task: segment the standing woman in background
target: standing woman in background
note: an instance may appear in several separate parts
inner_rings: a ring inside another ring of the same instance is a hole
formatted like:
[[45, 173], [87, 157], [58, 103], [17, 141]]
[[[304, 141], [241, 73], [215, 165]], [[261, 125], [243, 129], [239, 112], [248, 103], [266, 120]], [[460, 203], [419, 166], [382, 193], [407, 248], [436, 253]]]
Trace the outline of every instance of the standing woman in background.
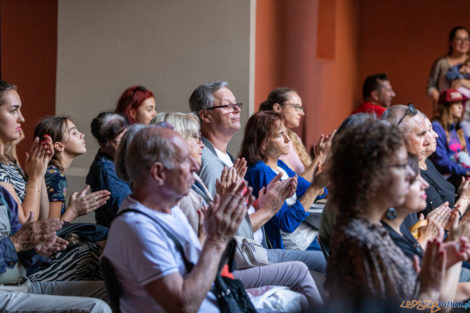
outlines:
[[[453, 66], [463, 63], [468, 56], [469, 44], [469, 33], [468, 29], [462, 26], [456, 26], [449, 32], [449, 50], [447, 54], [435, 61], [428, 78], [427, 91], [428, 96], [432, 98], [433, 102], [433, 107], [434, 113], [438, 113], [438, 100], [440, 92], [450, 87], [450, 84], [446, 78], [447, 71]], [[464, 85], [468, 83], [470, 87], [470, 81], [466, 80], [460, 82]]]
[[118, 102], [115, 112], [124, 115], [130, 124], [137, 123], [148, 125], [153, 117], [157, 114], [156, 109], [156, 105], [155, 98], [154, 94], [143, 86], [140, 85], [136, 86], [130, 87], [123, 92]]
[[301, 99], [296, 90], [285, 87], [281, 87], [275, 89], [270, 92], [266, 100], [260, 106], [260, 111], [274, 111], [280, 113], [284, 118], [287, 130], [287, 134], [290, 140], [289, 145], [289, 153], [279, 158], [288, 165], [293, 171], [310, 181], [313, 177], [313, 173], [316, 165], [324, 162], [330, 148], [332, 135], [326, 136], [321, 135], [319, 142], [315, 146], [315, 158], [313, 161], [308, 153], [299, 136], [292, 130], [300, 126], [300, 121], [305, 114]]

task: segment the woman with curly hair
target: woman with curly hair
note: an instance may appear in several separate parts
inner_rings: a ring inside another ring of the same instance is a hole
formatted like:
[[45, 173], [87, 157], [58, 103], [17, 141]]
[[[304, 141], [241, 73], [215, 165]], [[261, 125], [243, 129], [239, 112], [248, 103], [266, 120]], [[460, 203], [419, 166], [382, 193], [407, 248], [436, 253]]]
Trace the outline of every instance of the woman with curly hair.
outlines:
[[330, 199], [339, 212], [335, 229], [330, 242], [330, 256], [328, 260], [326, 287], [330, 294], [338, 297], [358, 300], [373, 296], [400, 301], [415, 299], [437, 300], [444, 276], [446, 263], [445, 252], [441, 247], [441, 242], [436, 239], [429, 242], [420, 273], [415, 270], [412, 263], [392, 241], [386, 229], [381, 225], [380, 221], [389, 208], [403, 204], [409, 189], [412, 172], [408, 165], [408, 158], [403, 135], [398, 127], [385, 121], [371, 119], [348, 129], [336, 138], [332, 150], [332, 156], [329, 173], [331, 194]]

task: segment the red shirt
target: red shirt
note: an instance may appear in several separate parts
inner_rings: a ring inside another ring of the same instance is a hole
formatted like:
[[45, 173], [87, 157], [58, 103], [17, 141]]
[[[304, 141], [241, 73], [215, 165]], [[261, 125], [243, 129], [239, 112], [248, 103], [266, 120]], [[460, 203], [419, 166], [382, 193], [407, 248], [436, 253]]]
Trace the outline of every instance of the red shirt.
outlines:
[[359, 105], [359, 107], [354, 110], [351, 114], [362, 113], [368, 113], [374, 115], [379, 119], [386, 110], [386, 108], [380, 105], [374, 104], [376, 103], [368, 102], [366, 101]]

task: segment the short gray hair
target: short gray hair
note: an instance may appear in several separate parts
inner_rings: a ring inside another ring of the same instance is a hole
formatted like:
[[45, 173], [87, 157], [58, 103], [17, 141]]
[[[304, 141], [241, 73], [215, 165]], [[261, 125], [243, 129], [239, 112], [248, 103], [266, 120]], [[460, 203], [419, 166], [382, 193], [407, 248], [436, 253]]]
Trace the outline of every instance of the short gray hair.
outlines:
[[149, 122], [152, 124], [157, 124], [161, 122], [165, 122], [171, 124], [176, 132], [177, 132], [186, 140], [193, 136], [193, 134], [200, 132], [200, 125], [198, 117], [193, 113], [166, 112], [160, 112]]
[[123, 180], [127, 182], [131, 181], [130, 180], [126, 167], [125, 159], [126, 160], [127, 149], [130, 144], [136, 133], [147, 126], [143, 124], [133, 124], [128, 127], [126, 132], [123, 136], [119, 145], [117, 152], [115, 156], [115, 164], [117, 175]]
[[149, 175], [149, 168], [156, 162], [162, 163], [165, 168], [171, 169], [174, 165], [174, 161], [177, 150], [173, 143], [169, 140], [167, 136], [163, 136], [161, 132], [174, 132], [166, 128], [162, 128], [155, 125], [149, 125], [136, 132], [127, 149], [125, 164], [128, 176], [131, 182], [135, 184], [136, 182], [145, 178]]
[[214, 82], [209, 82], [201, 85], [196, 88], [192, 93], [189, 99], [189, 104], [191, 111], [196, 113], [202, 110], [210, 108], [213, 106], [213, 93], [222, 88], [228, 86], [228, 83], [225, 81], [212, 81]]
[[[382, 120], [386, 120], [392, 124], [397, 125], [401, 118], [402, 122], [397, 126], [407, 135], [408, 133], [414, 125], [414, 118], [403, 118], [407, 113], [409, 106], [400, 104], [398, 104], [390, 107], [384, 112], [381, 118]], [[424, 114], [417, 110], [417, 115], [414, 116], [420, 115], [424, 117]]]

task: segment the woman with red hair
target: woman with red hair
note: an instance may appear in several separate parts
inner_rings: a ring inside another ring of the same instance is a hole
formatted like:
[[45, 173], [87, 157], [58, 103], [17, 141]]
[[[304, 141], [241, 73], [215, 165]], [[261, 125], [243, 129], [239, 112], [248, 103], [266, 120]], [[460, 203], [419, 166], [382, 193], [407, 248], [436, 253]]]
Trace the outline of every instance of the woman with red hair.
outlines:
[[118, 102], [115, 112], [121, 114], [125, 116], [129, 123], [134, 123], [149, 124], [151, 120], [157, 113], [155, 108], [156, 104], [154, 94], [143, 86], [140, 85], [136, 86], [130, 87], [123, 92]]

